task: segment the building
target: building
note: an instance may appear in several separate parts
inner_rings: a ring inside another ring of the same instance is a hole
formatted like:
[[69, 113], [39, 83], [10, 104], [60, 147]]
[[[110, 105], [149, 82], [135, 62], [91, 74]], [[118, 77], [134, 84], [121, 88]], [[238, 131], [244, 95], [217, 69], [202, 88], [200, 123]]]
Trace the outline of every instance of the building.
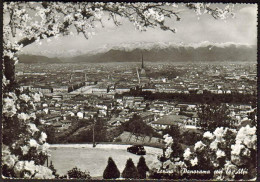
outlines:
[[179, 126], [184, 125], [189, 118], [185, 116], [181, 115], [176, 115], [170, 114], [172, 115], [166, 115], [156, 121], [153, 121], [150, 125], [156, 129], [160, 129], [158, 130], [169, 128], [170, 126], [177, 125]]

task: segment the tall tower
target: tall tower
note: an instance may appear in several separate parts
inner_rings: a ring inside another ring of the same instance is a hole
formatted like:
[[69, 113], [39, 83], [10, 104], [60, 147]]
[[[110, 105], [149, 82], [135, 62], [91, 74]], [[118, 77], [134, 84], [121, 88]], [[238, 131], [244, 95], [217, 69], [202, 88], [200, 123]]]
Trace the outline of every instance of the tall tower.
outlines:
[[144, 69], [144, 64], [143, 57], [143, 53], [142, 56], [142, 67], [140, 68]]
[[142, 65], [140, 73], [140, 76], [145, 76], [146, 72], [145, 74], [144, 64], [143, 55], [142, 53]]
[[73, 82], [72, 81], [72, 74], [71, 72], [70, 77], [69, 83]]

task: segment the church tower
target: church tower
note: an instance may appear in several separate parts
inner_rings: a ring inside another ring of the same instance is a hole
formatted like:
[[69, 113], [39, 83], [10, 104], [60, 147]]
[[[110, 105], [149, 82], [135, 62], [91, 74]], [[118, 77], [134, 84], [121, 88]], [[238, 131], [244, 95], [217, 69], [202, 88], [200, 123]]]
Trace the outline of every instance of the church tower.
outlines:
[[142, 55], [142, 69], [144, 69], [144, 65], [143, 58], [143, 53]]
[[142, 53], [142, 64], [140, 74], [141, 76], [145, 76], [146, 72], [145, 74], [144, 64], [143, 55]]

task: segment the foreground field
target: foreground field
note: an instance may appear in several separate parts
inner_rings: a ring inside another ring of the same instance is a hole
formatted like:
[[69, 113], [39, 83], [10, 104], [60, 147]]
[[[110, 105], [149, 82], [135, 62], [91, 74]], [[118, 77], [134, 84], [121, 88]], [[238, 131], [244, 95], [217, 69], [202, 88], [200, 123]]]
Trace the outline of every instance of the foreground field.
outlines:
[[[54, 166], [57, 170], [57, 174], [64, 175], [69, 170], [76, 166], [83, 171], [89, 171], [92, 177], [102, 176], [107, 164], [108, 157], [112, 157], [121, 173], [125, 166], [126, 160], [131, 157], [136, 166], [140, 156], [127, 152], [126, 149], [131, 145], [122, 145], [104, 144], [100, 144], [93, 148], [91, 144], [65, 144], [63, 145], [51, 145], [51, 156], [48, 161], [52, 161]], [[145, 147], [147, 154], [144, 156], [146, 160], [148, 167], [157, 159], [157, 155], [161, 153], [161, 149], [149, 147]]]

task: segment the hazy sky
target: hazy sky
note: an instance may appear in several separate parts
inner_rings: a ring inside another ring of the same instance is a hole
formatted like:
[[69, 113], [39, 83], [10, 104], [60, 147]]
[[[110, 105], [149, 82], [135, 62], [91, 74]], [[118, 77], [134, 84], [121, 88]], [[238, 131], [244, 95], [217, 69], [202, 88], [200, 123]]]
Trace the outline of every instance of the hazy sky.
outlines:
[[[36, 54], [37, 52], [45, 50], [49, 55], [55, 52], [66, 52], [70, 50], [78, 50], [84, 52], [102, 48], [106, 45], [116, 45], [122, 43], [149, 42], [169, 42], [189, 44], [190, 43], [197, 43], [207, 41], [214, 43], [222, 43], [229, 42], [247, 44], [252, 44], [256, 45], [257, 41], [257, 5], [251, 4], [235, 4], [235, 18], [229, 18], [225, 20], [217, 20], [209, 15], [202, 15], [198, 20], [198, 16], [192, 11], [188, 10], [181, 6], [179, 6], [180, 11], [181, 22], [172, 21], [171, 27], [178, 29], [176, 34], [169, 31], [163, 31], [159, 29], [149, 29], [145, 32], [141, 32], [135, 29], [132, 23], [122, 20], [123, 24], [119, 27], [117, 27], [110, 21], [103, 20], [105, 28], [97, 27], [95, 33], [97, 34], [87, 40], [81, 35], [62, 37], [56, 40], [54, 39], [50, 42], [42, 41], [42, 45], [38, 46], [33, 44], [24, 48], [24, 51]], [[219, 4], [216, 6], [224, 6]]]

